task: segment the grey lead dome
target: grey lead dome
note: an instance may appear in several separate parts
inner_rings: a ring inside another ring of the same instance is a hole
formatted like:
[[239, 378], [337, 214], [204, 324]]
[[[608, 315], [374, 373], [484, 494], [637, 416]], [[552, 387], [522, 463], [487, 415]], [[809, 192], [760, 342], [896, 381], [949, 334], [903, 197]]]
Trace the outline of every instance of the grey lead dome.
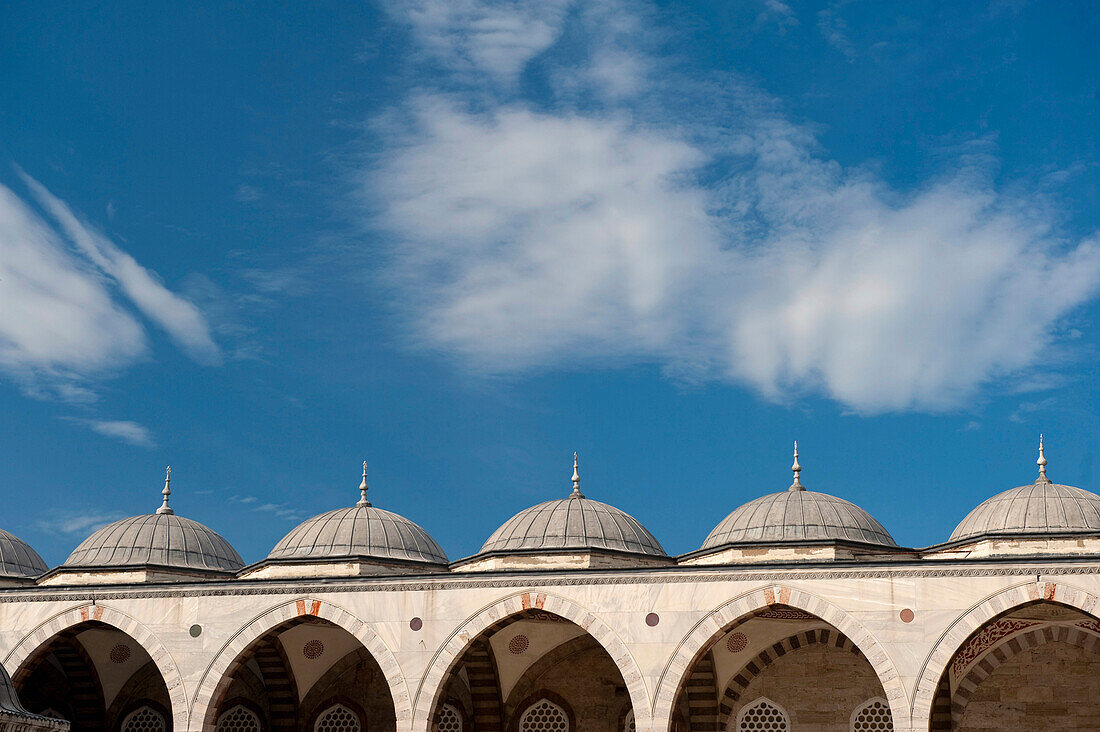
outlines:
[[324, 559], [344, 557], [357, 557], [439, 564], [448, 564], [448, 559], [439, 544], [421, 527], [400, 515], [368, 505], [358, 505], [353, 507], [333, 510], [305, 521], [285, 536], [269, 554], [268, 559]]
[[705, 550], [733, 543], [758, 542], [848, 541], [892, 547], [898, 546], [882, 525], [863, 509], [848, 501], [824, 493], [809, 491], [801, 484], [798, 445], [794, 443], [793, 482], [787, 491], [765, 495], [741, 506], [729, 514], [708, 536], [701, 548]]
[[1010, 489], [994, 496], [981, 503], [968, 514], [951, 535], [950, 540], [955, 541], [983, 536], [1052, 534], [1063, 533], [1100, 533], [1100, 496], [1076, 487], [1040, 480], [1033, 484]]
[[748, 542], [836, 541], [840, 540], [893, 547], [897, 545], [886, 529], [865, 510], [846, 500], [823, 493], [805, 490], [792, 490], [766, 495], [742, 505], [727, 516], [708, 536], [701, 547], [705, 550], [732, 543]]
[[234, 572], [244, 566], [240, 556], [224, 538], [209, 528], [195, 521], [169, 513], [158, 513], [122, 519], [96, 531], [76, 548], [65, 562], [64, 567], [124, 567], [155, 566], [191, 570]]
[[482, 547], [480, 554], [501, 551], [576, 550], [598, 549], [661, 557], [667, 556], [657, 539], [632, 516], [610, 505], [578, 496], [545, 502], [520, 512], [511, 518], [492, 534]]
[[577, 456], [575, 451], [572, 480], [573, 490], [569, 497], [542, 503], [516, 514], [493, 533], [483, 546], [479, 554], [495, 552], [523, 552], [565, 550], [586, 551], [593, 549], [659, 557], [668, 557], [654, 536], [630, 515], [612, 506], [585, 498], [581, 492]]
[[439, 544], [422, 528], [403, 516], [372, 506], [368, 500], [367, 463], [363, 462], [362, 480], [359, 486], [360, 500], [352, 507], [333, 510], [307, 520], [288, 533], [273, 549], [268, 556], [268, 560], [324, 560], [336, 558], [358, 558], [446, 565], [449, 561]]
[[1038, 460], [1039, 475], [1033, 484], [1017, 487], [993, 496], [980, 504], [967, 515], [951, 535], [950, 542], [986, 536], [1022, 536], [1052, 534], [1100, 534], [1100, 496], [1076, 487], [1052, 483], [1046, 473], [1047, 460], [1045, 456], [1042, 434], [1040, 435]]
[[0, 529], [0, 577], [9, 578], [31, 578], [36, 577], [46, 572], [48, 568], [36, 551], [25, 542], [7, 531]]

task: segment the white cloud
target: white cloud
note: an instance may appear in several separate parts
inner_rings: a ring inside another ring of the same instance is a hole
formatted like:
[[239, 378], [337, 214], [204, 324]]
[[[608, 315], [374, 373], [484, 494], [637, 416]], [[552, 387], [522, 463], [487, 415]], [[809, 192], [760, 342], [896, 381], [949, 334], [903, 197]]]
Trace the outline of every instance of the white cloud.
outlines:
[[398, 274], [412, 298], [424, 295], [420, 325], [430, 340], [463, 354], [487, 368], [533, 366], [557, 359], [564, 348], [581, 358], [588, 350], [601, 356], [667, 347], [681, 333], [676, 304], [693, 298], [689, 274], [716, 250], [716, 239], [700, 238], [710, 227], [703, 196], [671, 180], [703, 161], [700, 153], [688, 145], [630, 129], [626, 122], [540, 115], [524, 110], [503, 110], [486, 118], [465, 114], [435, 99], [420, 103], [421, 133], [391, 151], [367, 190], [370, 199], [386, 205], [379, 222], [403, 238]]
[[142, 357], [146, 351], [146, 340], [139, 322], [113, 302], [103, 277], [84, 262], [73, 256], [58, 235], [39, 218], [8, 188], [0, 186], [0, 367], [24, 380], [42, 374], [63, 384], [70, 383], [77, 375], [114, 369]]
[[65, 203], [56, 198], [37, 181], [23, 173], [24, 180], [38, 201], [58, 222], [65, 233], [87, 259], [107, 275], [114, 279], [137, 308], [147, 317], [159, 325], [194, 359], [203, 363], [216, 364], [220, 362], [220, 352], [210, 335], [208, 324], [202, 314], [192, 303], [168, 290], [154, 273], [138, 264], [134, 258], [121, 250], [105, 236], [82, 223]]
[[60, 231], [49, 224], [10, 189], [0, 184], [0, 369], [19, 381], [28, 391], [42, 395], [49, 394], [73, 401], [86, 401], [95, 397], [85, 381], [90, 377], [113, 372], [147, 356], [147, 338], [140, 322], [117, 302], [112, 291], [115, 283], [146, 316], [159, 324], [196, 359], [208, 363], [219, 359], [218, 349], [209, 336], [204, 318], [191, 304], [168, 291], [154, 275], [104, 237], [79, 222], [69, 209], [34, 180], [23, 176], [36, 198], [60, 224]]
[[150, 430], [141, 424], [126, 420], [110, 420], [75, 418], [67, 418], [69, 421], [86, 426], [98, 434], [119, 440], [133, 446], [149, 448], [155, 447], [155, 440]]
[[392, 149], [369, 178], [367, 193], [384, 206], [376, 222], [401, 238], [393, 275], [414, 311], [418, 330], [430, 344], [461, 355], [478, 368], [496, 371], [619, 359], [658, 361], [674, 369], [718, 374], [748, 383], [773, 396], [815, 388], [860, 411], [949, 408], [991, 378], [1034, 365], [1061, 316], [1094, 295], [1100, 276], [1100, 251], [1092, 241], [1066, 248], [1049, 233], [1050, 221], [1026, 202], [998, 195], [977, 173], [932, 185], [909, 198], [811, 157], [805, 132], [765, 118], [735, 144], [743, 171], [719, 190], [702, 185], [693, 172], [710, 158], [697, 146], [617, 119], [539, 114], [514, 107], [475, 116], [437, 98], [417, 102], [419, 126]]
[[[421, 340], [488, 372], [630, 362], [656, 362], [682, 376], [723, 378], [749, 384], [775, 399], [789, 400], [806, 391], [823, 393], [860, 412], [950, 408], [991, 380], [1041, 366], [1062, 318], [1095, 295], [1100, 281], [1100, 247], [1094, 239], [1068, 243], [1057, 234], [1057, 217], [1036, 200], [997, 190], [985, 174], [989, 154], [963, 154], [956, 173], [906, 191], [895, 190], [865, 171], [846, 169], [822, 157], [813, 133], [784, 119], [775, 101], [734, 79], [709, 87], [674, 80], [659, 91], [672, 101], [658, 116], [611, 105], [590, 112], [534, 110], [519, 101], [486, 106], [485, 100], [423, 93], [409, 100], [403, 121], [382, 131], [390, 145], [366, 173], [363, 192], [372, 223], [397, 239], [390, 276]], [[598, 53], [573, 72], [582, 87], [598, 67]], [[591, 48], [609, 47], [604, 38], [595, 37]]]
[[411, 27], [417, 40], [435, 59], [454, 71], [480, 73], [504, 82], [513, 81], [529, 61], [546, 50], [557, 38], [570, 5], [569, 0], [403, 0], [385, 5], [389, 11]]

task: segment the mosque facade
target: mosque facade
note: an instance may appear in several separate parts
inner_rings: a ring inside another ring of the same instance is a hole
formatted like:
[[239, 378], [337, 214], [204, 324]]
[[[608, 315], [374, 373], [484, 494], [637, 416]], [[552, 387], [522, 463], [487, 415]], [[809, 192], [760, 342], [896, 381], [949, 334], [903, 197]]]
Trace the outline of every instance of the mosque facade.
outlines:
[[279, 541], [266, 559], [248, 566], [216, 531], [173, 512], [167, 477], [159, 510], [99, 528], [52, 570], [18, 537], [0, 530], [0, 730], [98, 732], [740, 732], [748, 731], [1100, 730], [1100, 495], [1050, 480], [1041, 443], [1036, 479], [978, 504], [945, 542], [922, 549], [900, 547], [880, 523], [852, 502], [802, 485], [796, 445], [792, 485], [733, 509], [694, 552], [674, 557], [630, 514], [583, 494], [575, 460], [572, 492], [521, 512], [504, 523], [473, 557], [451, 562], [437, 542], [413, 521], [371, 504], [364, 465], [359, 502], [307, 520]]

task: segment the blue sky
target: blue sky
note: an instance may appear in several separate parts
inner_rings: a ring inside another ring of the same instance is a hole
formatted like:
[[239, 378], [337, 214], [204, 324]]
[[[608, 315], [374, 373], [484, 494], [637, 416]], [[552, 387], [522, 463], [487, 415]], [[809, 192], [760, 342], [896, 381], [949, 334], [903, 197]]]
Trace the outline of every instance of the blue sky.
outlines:
[[96, 525], [157, 508], [164, 465], [173, 464], [173, 506], [221, 532], [252, 562], [304, 517], [356, 501], [360, 460], [370, 461], [373, 502], [422, 523], [455, 559], [469, 554], [514, 511], [570, 491], [571, 453], [579, 450], [584, 493], [634, 513], [673, 553], [691, 551], [734, 506], [789, 485], [790, 442], [799, 439], [806, 485], [862, 504], [906, 546], [936, 544], [983, 497], [1033, 479], [1036, 436], [1045, 431], [1052, 479], [1095, 490], [1097, 320], [1100, 289], [1100, 91], [1096, 9], [1085, 3], [682, 2], [421, 0], [399, 3], [21, 4], [0, 10], [0, 481], [7, 501], [2, 523], [56, 564]]

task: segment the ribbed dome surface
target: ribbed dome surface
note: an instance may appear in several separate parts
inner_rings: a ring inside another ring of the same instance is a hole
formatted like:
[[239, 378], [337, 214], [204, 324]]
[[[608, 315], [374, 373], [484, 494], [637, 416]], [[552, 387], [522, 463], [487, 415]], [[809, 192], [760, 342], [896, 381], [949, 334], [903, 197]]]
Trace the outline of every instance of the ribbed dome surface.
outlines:
[[1040, 479], [1033, 484], [1010, 489], [994, 496], [981, 503], [966, 516], [951, 535], [953, 541], [988, 535], [1023, 535], [1053, 533], [1100, 533], [1100, 496], [1085, 490]]
[[343, 557], [366, 557], [387, 560], [398, 560], [442, 564], [446, 564], [448, 560], [442, 548], [424, 529], [400, 515], [371, 506], [356, 506], [330, 511], [305, 521], [285, 536], [269, 554], [268, 559], [323, 559]]
[[529, 551], [601, 549], [662, 557], [667, 556], [660, 544], [636, 519], [615, 507], [582, 497], [573, 497], [545, 502], [520, 512], [503, 524], [485, 543], [480, 553], [499, 551]]
[[0, 577], [11, 578], [27, 578], [36, 577], [47, 571], [47, 566], [35, 550], [22, 540], [10, 533], [0, 529]]
[[182, 569], [233, 572], [244, 565], [239, 555], [223, 537], [200, 523], [174, 514], [153, 514], [133, 517], [115, 522], [96, 531], [75, 549], [65, 563], [64, 567], [132, 567], [150, 565]]
[[823, 493], [804, 490], [791, 490], [766, 495], [749, 502], [734, 510], [709, 534], [702, 547], [708, 549], [736, 542], [777, 542], [821, 540], [825, 541], [842, 540], [895, 547], [895, 542], [883, 526], [863, 509], [848, 501]]

